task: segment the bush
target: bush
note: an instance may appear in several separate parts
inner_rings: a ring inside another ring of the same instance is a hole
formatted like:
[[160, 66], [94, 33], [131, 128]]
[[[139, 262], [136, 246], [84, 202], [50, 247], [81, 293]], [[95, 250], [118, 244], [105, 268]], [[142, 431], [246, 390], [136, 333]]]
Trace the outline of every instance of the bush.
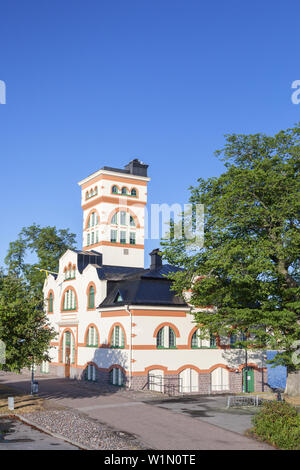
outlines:
[[284, 402], [279, 402], [273, 401], [264, 403], [259, 413], [253, 417], [253, 421], [254, 427], [253, 431], [256, 435], [281, 449], [292, 450], [300, 450], [300, 415], [297, 414], [297, 409]]

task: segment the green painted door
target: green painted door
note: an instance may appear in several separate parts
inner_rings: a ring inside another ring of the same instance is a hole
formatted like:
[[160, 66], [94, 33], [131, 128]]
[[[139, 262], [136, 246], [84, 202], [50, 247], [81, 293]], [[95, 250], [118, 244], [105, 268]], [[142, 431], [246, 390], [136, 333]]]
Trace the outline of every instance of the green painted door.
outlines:
[[243, 392], [246, 392], [246, 379], [247, 381], [247, 392], [249, 393], [253, 393], [254, 391], [254, 369], [250, 367], [248, 367], [247, 374], [246, 373], [246, 368], [243, 369]]

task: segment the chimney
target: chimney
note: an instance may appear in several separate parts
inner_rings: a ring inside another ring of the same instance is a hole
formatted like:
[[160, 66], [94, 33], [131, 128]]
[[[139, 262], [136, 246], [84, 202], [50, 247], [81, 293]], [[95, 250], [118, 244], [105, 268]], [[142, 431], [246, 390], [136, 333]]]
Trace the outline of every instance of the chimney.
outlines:
[[159, 256], [159, 249], [155, 249], [150, 253], [151, 259], [150, 271], [154, 271], [159, 269], [162, 265], [162, 258], [160, 254]]
[[142, 162], [138, 159], [134, 159], [128, 163], [125, 167], [126, 170], [130, 172], [129, 173], [134, 175], [147, 177], [147, 169], [149, 165], [147, 165]]

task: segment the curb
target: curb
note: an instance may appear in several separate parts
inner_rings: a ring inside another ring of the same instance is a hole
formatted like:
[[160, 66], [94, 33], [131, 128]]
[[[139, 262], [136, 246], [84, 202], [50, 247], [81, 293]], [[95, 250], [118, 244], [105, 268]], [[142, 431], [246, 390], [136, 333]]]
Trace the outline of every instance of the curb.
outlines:
[[42, 432], [58, 439], [62, 440], [75, 446], [81, 450], [86, 450], [88, 451], [93, 450], [83, 445], [69, 439], [59, 434], [55, 433], [54, 433], [43, 427], [27, 419], [20, 415], [16, 414], [12, 415], [5, 415], [8, 417], [14, 417], [18, 419], [22, 422]]

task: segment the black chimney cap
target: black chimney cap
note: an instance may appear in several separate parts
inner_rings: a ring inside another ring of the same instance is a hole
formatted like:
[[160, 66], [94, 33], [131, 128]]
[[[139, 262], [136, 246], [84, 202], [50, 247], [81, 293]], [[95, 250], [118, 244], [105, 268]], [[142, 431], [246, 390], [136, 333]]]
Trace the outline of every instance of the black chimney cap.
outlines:
[[150, 270], [153, 271], [157, 270], [158, 269], [162, 266], [162, 256], [158, 253], [161, 251], [157, 248], [158, 249], [154, 249], [150, 254], [151, 258]]
[[147, 165], [142, 162], [138, 159], [134, 159], [128, 163], [125, 167], [126, 170], [129, 171], [130, 174], [147, 177], [147, 170], [149, 165]]

